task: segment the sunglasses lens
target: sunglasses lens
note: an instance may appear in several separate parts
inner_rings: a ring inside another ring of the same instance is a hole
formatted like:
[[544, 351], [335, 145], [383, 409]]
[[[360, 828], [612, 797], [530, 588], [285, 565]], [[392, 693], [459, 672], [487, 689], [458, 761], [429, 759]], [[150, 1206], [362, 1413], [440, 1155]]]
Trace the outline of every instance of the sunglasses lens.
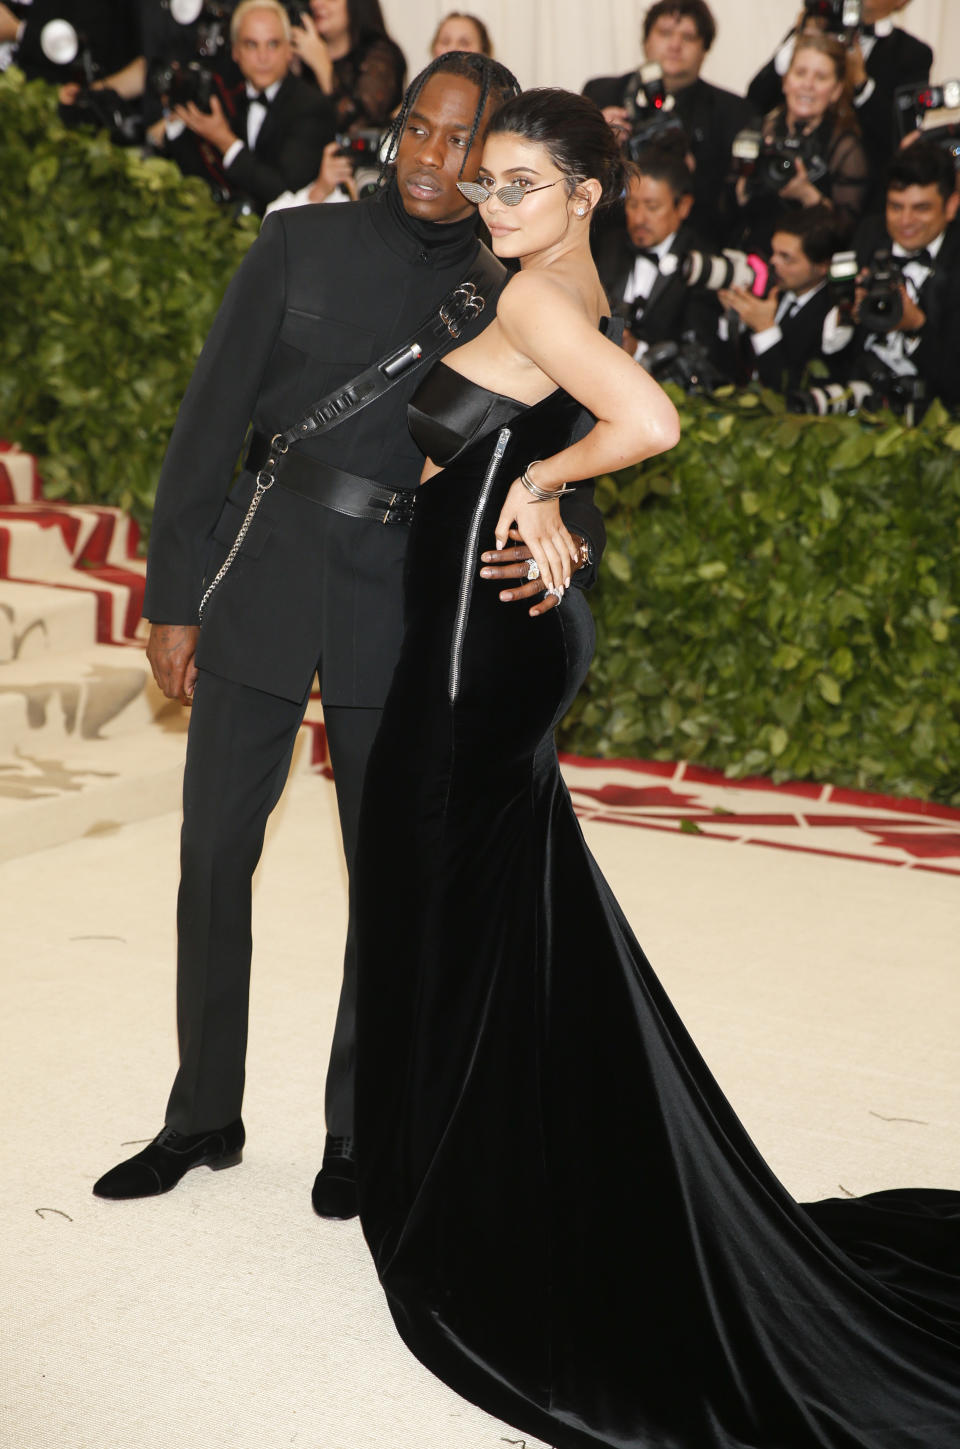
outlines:
[[509, 206], [516, 206], [522, 201], [526, 193], [527, 188], [516, 185], [508, 185], [499, 189], [495, 194], [502, 203]]
[[477, 183], [471, 183], [457, 182], [457, 186], [461, 193], [467, 200], [476, 205], [480, 205], [486, 200], [490, 193], [483, 187]]

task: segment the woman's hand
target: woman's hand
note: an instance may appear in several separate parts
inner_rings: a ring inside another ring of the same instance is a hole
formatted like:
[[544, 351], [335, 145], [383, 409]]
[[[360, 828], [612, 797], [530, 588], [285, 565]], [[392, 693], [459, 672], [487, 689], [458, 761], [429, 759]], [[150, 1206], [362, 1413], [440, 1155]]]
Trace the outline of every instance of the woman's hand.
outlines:
[[543, 588], [558, 590], [568, 587], [579, 556], [579, 549], [563, 523], [560, 513], [559, 501], [540, 501], [532, 497], [518, 478], [511, 486], [495, 529], [497, 548], [502, 550], [513, 528], [528, 548], [540, 571], [540, 582]]
[[823, 195], [809, 179], [809, 175], [803, 159], [797, 155], [795, 162], [794, 174], [786, 185], [781, 188], [780, 196], [799, 202], [804, 207], [809, 207], [822, 203], [825, 199]]
[[295, 53], [313, 72], [323, 92], [329, 95], [333, 89], [333, 64], [326, 41], [321, 36], [311, 15], [304, 10], [300, 24], [291, 27], [291, 39]]

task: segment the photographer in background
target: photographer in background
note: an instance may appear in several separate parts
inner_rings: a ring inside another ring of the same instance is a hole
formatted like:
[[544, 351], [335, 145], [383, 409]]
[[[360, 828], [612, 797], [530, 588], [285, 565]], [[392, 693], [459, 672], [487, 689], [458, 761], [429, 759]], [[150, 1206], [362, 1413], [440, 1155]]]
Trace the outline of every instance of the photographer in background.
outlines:
[[[809, 0], [796, 24], [767, 65], [755, 76], [748, 89], [748, 98], [762, 115], [778, 104], [781, 78], [787, 73], [797, 35], [803, 31], [830, 29], [846, 44], [853, 103], [870, 167], [872, 183], [865, 210], [881, 199], [883, 178], [898, 143], [895, 121], [894, 92], [903, 85], [927, 85], [934, 54], [928, 45], [895, 25], [891, 17], [905, 9], [910, 0], [861, 0], [862, 21], [853, 31], [843, 28], [843, 0]], [[826, 7], [830, 13], [826, 18], [818, 13]]]
[[[232, 52], [245, 83], [237, 120], [232, 122], [215, 94], [210, 96], [209, 110], [203, 110], [194, 100], [174, 107], [173, 114], [193, 133], [221, 154], [224, 177], [232, 193], [247, 195], [260, 213], [281, 192], [297, 190], [316, 178], [326, 146], [334, 139], [335, 124], [331, 105], [316, 89], [289, 72], [292, 55], [289, 15], [278, 0], [241, 0], [231, 19]], [[183, 136], [168, 142], [168, 151], [176, 157]]]
[[[679, 341], [691, 333], [707, 346], [713, 343], [720, 311], [713, 293], [688, 288], [676, 263], [692, 249], [701, 249], [701, 241], [687, 221], [693, 204], [692, 175], [682, 158], [670, 151], [652, 146], [640, 154], [628, 183], [624, 227], [600, 233], [594, 249], [597, 268], [614, 315], [624, 318], [623, 347], [640, 362], [651, 345], [667, 340]], [[674, 263], [660, 270], [667, 257]]]
[[78, 90], [86, 79], [79, 74], [79, 59], [60, 62], [45, 53], [41, 41], [42, 30], [52, 20], [66, 21], [74, 28], [81, 43], [81, 54], [85, 47], [98, 88], [104, 88], [141, 53], [135, 7], [128, 3], [117, 4], [115, 0], [17, 0], [11, 5], [0, 4], [0, 40], [10, 47], [10, 61], [24, 71], [28, 79], [41, 79], [56, 86], [76, 85]]
[[[725, 288], [718, 293], [721, 306], [735, 313], [741, 325], [740, 338], [746, 337], [752, 356], [752, 373], [768, 388], [784, 392], [799, 387], [808, 364], [815, 359], [825, 364], [831, 377], [839, 377], [841, 360], [853, 337], [853, 327], [838, 325], [836, 302], [827, 284], [831, 260], [840, 243], [835, 217], [827, 208], [820, 206], [784, 214], [777, 222], [772, 238], [771, 267], [777, 286], [765, 297], [758, 297], [744, 287]], [[732, 343], [729, 317], [720, 334]]]
[[[692, 225], [708, 242], [720, 245], [727, 241], [727, 224], [734, 211], [729, 183], [732, 140], [739, 131], [755, 122], [754, 110], [745, 99], [700, 79], [700, 69], [716, 35], [716, 22], [705, 0], [658, 0], [644, 15], [643, 42], [646, 59], [661, 66], [666, 93], [674, 99], [671, 114], [682, 122], [694, 164]], [[621, 76], [589, 80], [582, 93], [594, 100], [624, 145], [633, 132], [626, 105], [638, 83], [637, 71]]]
[[334, 107], [338, 133], [384, 128], [402, 98], [406, 66], [404, 54], [388, 34], [378, 0], [311, 0], [301, 8], [300, 22], [293, 30], [293, 45], [307, 81], [315, 82]]
[[862, 212], [868, 180], [868, 166], [852, 105], [846, 69], [846, 52], [835, 36], [814, 33], [798, 37], [782, 85], [784, 103], [765, 117], [762, 128], [762, 148], [752, 173], [737, 180], [736, 193], [742, 214], [741, 243], [748, 249], [768, 253], [775, 223], [784, 209], [830, 206], [841, 236], [851, 236]]
[[[937, 397], [950, 408], [960, 407], [960, 224], [956, 220], [960, 198], [957, 193], [953, 160], [938, 144], [921, 140], [899, 152], [891, 165], [887, 181], [885, 223], [878, 218], [865, 222], [857, 239], [857, 256], [862, 269], [856, 303], [859, 361], [852, 366], [852, 375], [860, 376], [866, 365], [878, 363], [894, 376], [922, 378], [928, 400]], [[892, 269], [893, 279], [878, 286], [874, 275], [889, 276]]]

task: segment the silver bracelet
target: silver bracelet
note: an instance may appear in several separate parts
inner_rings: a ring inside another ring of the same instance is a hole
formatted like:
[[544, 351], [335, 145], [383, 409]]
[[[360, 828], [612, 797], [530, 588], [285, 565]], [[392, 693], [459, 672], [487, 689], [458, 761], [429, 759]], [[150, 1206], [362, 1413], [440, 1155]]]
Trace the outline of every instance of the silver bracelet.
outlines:
[[538, 501], [550, 501], [554, 499], [576, 491], [575, 487], [564, 484], [558, 489], [549, 490], [540, 488], [528, 477], [528, 468], [541, 459], [530, 461], [523, 471], [520, 478], [521, 485]]

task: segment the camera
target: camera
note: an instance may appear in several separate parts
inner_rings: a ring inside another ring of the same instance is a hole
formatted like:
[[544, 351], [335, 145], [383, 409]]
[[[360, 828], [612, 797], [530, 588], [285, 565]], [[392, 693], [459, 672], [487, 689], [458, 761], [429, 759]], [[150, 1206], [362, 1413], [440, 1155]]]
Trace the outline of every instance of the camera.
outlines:
[[876, 333], [887, 333], [897, 328], [903, 319], [902, 278], [901, 265], [889, 250], [877, 250], [866, 274], [861, 283], [865, 293], [859, 309], [859, 321], [866, 330]]
[[367, 195], [377, 188], [380, 174], [380, 156], [384, 140], [384, 132], [377, 129], [359, 129], [351, 133], [339, 134], [335, 137], [338, 155], [351, 160], [358, 197]]
[[840, 34], [858, 29], [862, 23], [862, 0], [804, 0], [804, 17], [824, 20], [827, 31]]
[[895, 91], [894, 104], [901, 139], [911, 130], [921, 129], [924, 116], [930, 111], [960, 109], [960, 80], [949, 80], [937, 85], [913, 86], [902, 86]]
[[713, 363], [705, 346], [691, 334], [685, 334], [681, 342], [666, 340], [652, 345], [646, 352], [641, 361], [643, 368], [660, 383], [673, 383], [689, 394], [710, 394], [731, 381]]
[[237, 0], [161, 0], [175, 22], [184, 27], [197, 24], [197, 53], [204, 58], [213, 58], [226, 46], [229, 39], [230, 18]]
[[215, 93], [216, 83], [213, 72], [199, 61], [193, 61], [183, 64], [177, 61], [157, 60], [148, 67], [147, 84], [153, 93], [171, 108], [193, 102], [202, 112], [209, 113], [211, 96]]
[[897, 374], [878, 357], [865, 354], [860, 360], [862, 375], [844, 385], [832, 383], [786, 393], [787, 411], [813, 416], [852, 415], [863, 409], [874, 412], [885, 408], [905, 417], [908, 426], [913, 426], [917, 414], [926, 398], [926, 387], [923, 379], [913, 374]]
[[311, 13], [309, 0], [282, 0], [289, 17], [291, 25], [303, 27], [304, 16]]
[[643, 150], [653, 144], [671, 147], [684, 152], [690, 148], [683, 122], [674, 114], [675, 98], [666, 91], [661, 67], [656, 62], [649, 62], [641, 67], [629, 80], [624, 97], [624, 106], [631, 129], [631, 135], [626, 145], [627, 154], [632, 161], [636, 161]]
[[[768, 262], [757, 254], [724, 248], [718, 255], [694, 250], [687, 253], [680, 264], [681, 275], [688, 286], [714, 291], [732, 287], [744, 287], [757, 297], [765, 296], [769, 285], [770, 273]], [[668, 255], [661, 264], [661, 270], [668, 271], [668, 263], [672, 260]]]
[[140, 116], [125, 105], [118, 93], [112, 89], [94, 88], [99, 70], [86, 37], [78, 33], [71, 23], [62, 19], [53, 19], [46, 23], [40, 33], [40, 46], [46, 58], [56, 65], [70, 68], [68, 74], [71, 82], [78, 84], [79, 90], [73, 103], [60, 107], [61, 118], [68, 125], [90, 125], [107, 130], [113, 143], [131, 145], [141, 142], [143, 129]]
[[779, 193], [796, 174], [798, 159], [803, 161], [809, 181], [816, 183], [828, 174], [828, 166], [824, 158], [818, 154], [814, 137], [776, 137], [765, 140], [759, 131], [748, 129], [737, 133], [731, 148], [734, 176], [747, 178], [749, 190], [753, 193]]

